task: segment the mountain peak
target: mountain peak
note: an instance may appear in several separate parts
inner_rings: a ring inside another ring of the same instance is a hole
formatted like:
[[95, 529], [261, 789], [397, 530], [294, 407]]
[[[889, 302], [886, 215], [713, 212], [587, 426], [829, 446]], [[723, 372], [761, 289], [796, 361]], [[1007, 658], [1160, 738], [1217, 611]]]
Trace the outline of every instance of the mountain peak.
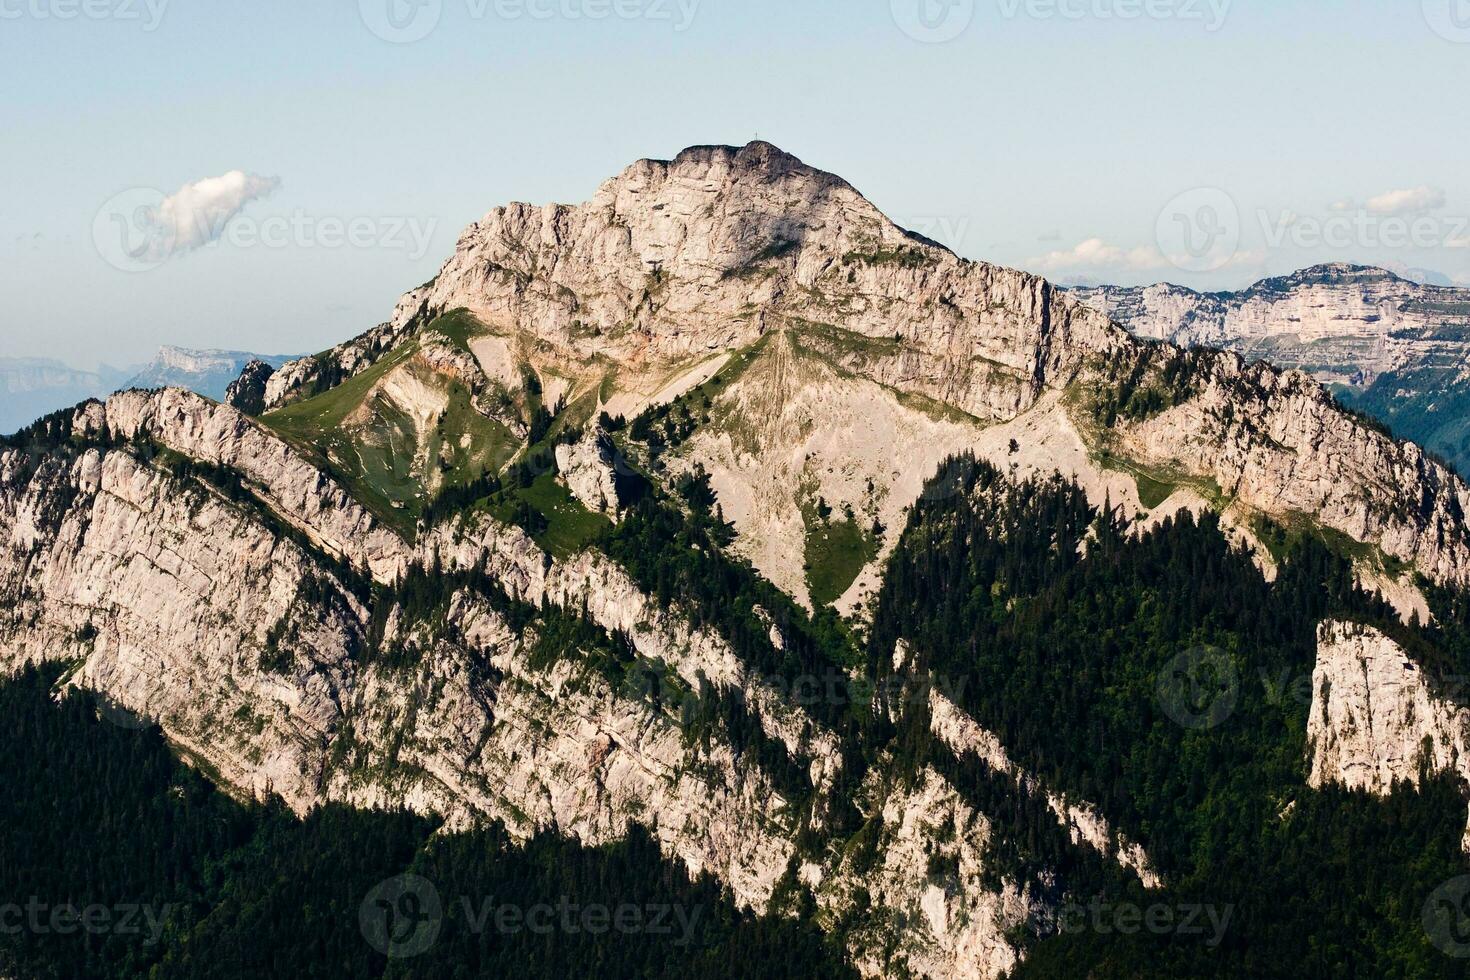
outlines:
[[651, 167], [656, 167], [677, 172], [720, 170], [736, 177], [756, 175], [773, 179], [796, 173], [807, 177], [818, 176], [846, 186], [846, 182], [837, 176], [810, 166], [794, 155], [769, 142], [757, 140], [742, 146], [715, 144], [690, 146], [679, 152], [672, 160], [644, 159], [633, 164], [625, 173]]

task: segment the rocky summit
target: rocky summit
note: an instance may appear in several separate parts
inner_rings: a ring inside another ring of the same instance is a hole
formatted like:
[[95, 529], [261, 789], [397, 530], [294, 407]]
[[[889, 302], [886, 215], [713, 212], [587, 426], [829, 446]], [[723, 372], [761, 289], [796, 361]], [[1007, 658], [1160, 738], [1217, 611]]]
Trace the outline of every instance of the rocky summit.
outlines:
[[[278, 798], [298, 816], [328, 805], [435, 815], [449, 834], [495, 823], [519, 843], [550, 833], [594, 848], [646, 833], [665, 859], [712, 880], [746, 914], [795, 920], [821, 931], [841, 967], [869, 977], [1061, 977], [1078, 964], [1148, 963], [1156, 976], [1214, 961], [1251, 976], [1277, 925], [1246, 858], [1279, 847], [1275, 874], [1342, 875], [1327, 827], [1375, 826], [1394, 805], [1402, 834], [1435, 841], [1437, 868], [1460, 860], [1463, 708], [1451, 686], [1470, 565], [1469, 489], [1450, 468], [1345, 408], [1308, 372], [1129, 334], [1208, 343], [1238, 315], [1225, 297], [1199, 298], [1184, 327], [1143, 327], [1130, 311], [1177, 303], [1159, 289], [1089, 304], [1027, 273], [970, 261], [896, 225], [848, 183], [763, 142], [636, 162], [579, 205], [502, 205], [468, 228], [434, 280], [404, 294], [388, 321], [337, 347], [280, 365], [249, 363], [224, 404], [175, 388], [129, 391], [44, 418], [0, 447], [0, 670], [49, 664], [61, 689], [96, 692], [242, 801]], [[1069, 930], [1078, 907], [1181, 908], [1203, 896], [1239, 918], [1214, 946], [1157, 948], [1123, 930]], [[1422, 329], [1409, 284], [1342, 269], [1270, 293], [1373, 287], [1403, 316], [1352, 341]]]

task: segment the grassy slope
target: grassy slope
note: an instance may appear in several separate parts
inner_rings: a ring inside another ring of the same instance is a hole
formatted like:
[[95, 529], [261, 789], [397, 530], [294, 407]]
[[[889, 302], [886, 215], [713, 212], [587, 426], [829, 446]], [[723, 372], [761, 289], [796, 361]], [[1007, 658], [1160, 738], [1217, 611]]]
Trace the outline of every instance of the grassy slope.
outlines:
[[[368, 508], [402, 533], [410, 534], [430, 494], [430, 486], [453, 486], [470, 482], [486, 471], [499, 471], [519, 449], [518, 440], [503, 424], [480, 415], [472, 406], [470, 392], [460, 381], [421, 371], [418, 379], [442, 389], [449, 403], [434, 429], [420, 433], [411, 419], [388, 400], [372, 393], [375, 386], [392, 371], [412, 368], [410, 361], [419, 348], [417, 340], [408, 340], [369, 369], [326, 392], [262, 416], [261, 421], [313, 457], [346, 486]], [[429, 326], [466, 350], [470, 339], [480, 328], [470, 315], [457, 311], [436, 320]], [[347, 419], [371, 400], [368, 424], [350, 424]], [[434, 475], [422, 472], [416, 461], [423, 458], [440, 471]]]
[[808, 518], [805, 544], [805, 557], [808, 587], [813, 604], [818, 606], [831, 604], [843, 595], [869, 561], [877, 556], [876, 540], [855, 521], [841, 518], [827, 521], [813, 520]]
[[561, 559], [574, 555], [593, 543], [612, 526], [606, 517], [590, 512], [560, 484], [553, 473], [543, 473], [527, 489], [509, 488], [484, 502], [492, 516], [506, 523], [519, 524], [516, 517], [517, 505], [523, 501], [546, 519], [547, 529], [532, 531], [532, 538], [552, 556]]

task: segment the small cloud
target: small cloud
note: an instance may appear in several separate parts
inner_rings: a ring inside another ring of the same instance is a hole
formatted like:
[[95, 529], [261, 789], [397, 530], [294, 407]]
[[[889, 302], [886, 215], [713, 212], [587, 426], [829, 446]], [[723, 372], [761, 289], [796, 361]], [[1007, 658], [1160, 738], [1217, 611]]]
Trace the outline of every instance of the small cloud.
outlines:
[[1127, 249], [1108, 243], [1100, 238], [1090, 238], [1067, 250], [1055, 250], [1029, 260], [1028, 265], [1043, 270], [1072, 269], [1140, 269], [1157, 268], [1168, 262], [1156, 246], [1143, 246]]
[[280, 186], [280, 178], [259, 176], [235, 170], [217, 177], [205, 178], [185, 185], [151, 209], [148, 215], [148, 258], [161, 259], [203, 247], [220, 238], [228, 224], [249, 203], [267, 196]]
[[1446, 199], [1443, 191], [1426, 185], [1415, 188], [1396, 190], [1379, 195], [1368, 200], [1366, 208], [1370, 213], [1382, 215], [1404, 215], [1436, 209], [1445, 206]]
[[[1073, 283], [1087, 283], [1091, 278], [1083, 274], [1085, 270], [1113, 273], [1155, 273], [1173, 270], [1190, 270], [1192, 258], [1183, 255], [1175, 256], [1166, 255], [1157, 246], [1119, 247], [1099, 238], [1093, 238], [1082, 242], [1070, 249], [1053, 251], [1027, 260], [1027, 267]], [[1257, 266], [1266, 260], [1263, 251], [1238, 249], [1211, 266], [1213, 270]]]

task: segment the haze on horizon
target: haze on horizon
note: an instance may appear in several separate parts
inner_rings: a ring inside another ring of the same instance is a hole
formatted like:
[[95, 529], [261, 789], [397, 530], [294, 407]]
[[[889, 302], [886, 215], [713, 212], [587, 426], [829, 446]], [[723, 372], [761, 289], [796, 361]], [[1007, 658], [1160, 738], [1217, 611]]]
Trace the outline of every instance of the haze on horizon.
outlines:
[[847, 179], [897, 221], [970, 257], [1033, 270], [1062, 281], [1155, 282], [1226, 289], [1323, 261], [1356, 261], [1470, 285], [1470, 194], [1462, 175], [1470, 144], [1454, 102], [1470, 84], [1470, 29], [1452, 17], [1454, 0], [1396, 4], [1203, 0], [817, 0], [799, 5], [763, 0], [364, 0], [309, 7], [277, 1], [226, 9], [183, 0], [14, 0], [0, 5], [0, 127], [18, 137], [6, 159], [0, 245], [9, 301], [0, 357], [51, 357], [79, 367], [143, 362], [159, 344], [274, 352], [318, 350], [386, 319], [398, 294], [432, 276], [465, 225], [507, 200], [579, 202], [632, 161], [700, 143], [742, 144], [759, 137]]

